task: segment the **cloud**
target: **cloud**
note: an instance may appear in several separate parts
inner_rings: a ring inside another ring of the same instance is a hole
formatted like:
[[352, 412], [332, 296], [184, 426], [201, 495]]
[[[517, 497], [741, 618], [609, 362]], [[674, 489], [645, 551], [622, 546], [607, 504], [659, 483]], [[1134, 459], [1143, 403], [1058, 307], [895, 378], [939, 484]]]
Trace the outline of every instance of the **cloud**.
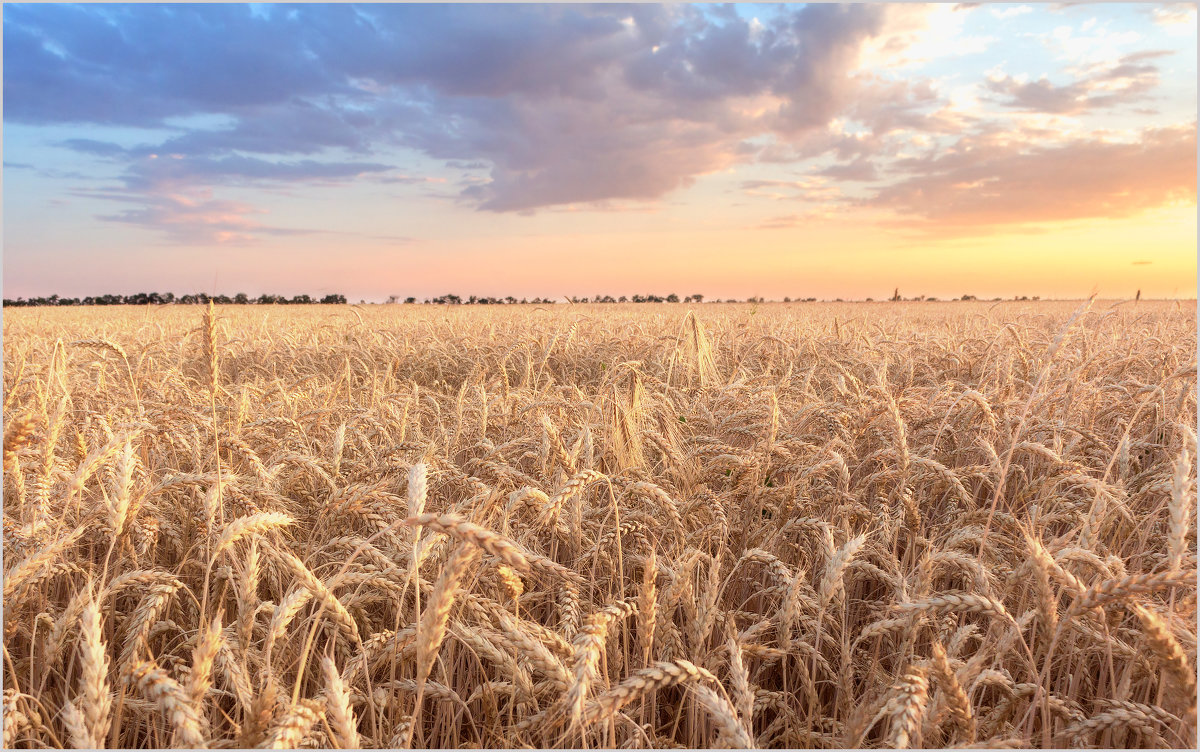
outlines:
[[[5, 113], [9, 122], [33, 124], [81, 123], [169, 129], [180, 118], [221, 113], [232, 120], [226, 129], [186, 129], [133, 155], [111, 144], [76, 139], [66, 146], [97, 157], [133, 160], [130, 182], [169, 175], [202, 186], [237, 180], [310, 179], [383, 168], [380, 160], [331, 159], [332, 153], [370, 154], [398, 146], [414, 147], [437, 159], [489, 169], [489, 181], [464, 188], [460, 198], [487, 211], [528, 211], [550, 206], [621, 199], [652, 200], [748, 157], [736, 151], [742, 139], [772, 132], [790, 140], [825, 126], [849, 101], [853, 88], [848, 81], [864, 42], [883, 31], [888, 10], [880, 5], [815, 5], [772, 13], [766, 22], [748, 22], [732, 9], [685, 6], [527, 6], [307, 5], [254, 11], [242, 6], [16, 6], [5, 12]], [[178, 165], [149, 171], [135, 160], [149, 153], [182, 155]]]
[[[1068, 135], [1039, 115], [1078, 115], [1145, 102], [1159, 84], [1158, 51], [1129, 54], [1138, 34], [1088, 23], [1043, 35], [1043, 42], [1069, 59], [1067, 83], [997, 74], [984, 83], [911, 74], [912, 65], [982, 53], [996, 40], [963, 32], [967, 19], [991, 18], [970, 6], [812, 4], [778, 7], [752, 20], [743, 8], [700, 5], [265, 5], [53, 5], [8, 5], [3, 23], [5, 123], [39, 126], [120, 126], [143, 142], [131, 147], [84, 136], [60, 141], [60, 147], [124, 170], [111, 192], [131, 207], [106, 219], [162, 229], [173, 240], [237, 242], [287, 231], [264, 223], [261, 209], [217, 195], [228, 187], [328, 184], [417, 185], [446, 179], [399, 168], [398, 150], [412, 149], [452, 170], [471, 171], [448, 182], [438, 196], [482, 211], [529, 213], [556, 207], [642, 208], [709, 174], [748, 164], [793, 164], [799, 181], [746, 181], [740, 189], [759, 198], [845, 205], [839, 183], [881, 183], [868, 200], [920, 223], [939, 216], [964, 225], [986, 223], [991, 215], [1017, 216], [1023, 191], [1076, 217], [1110, 201], [1117, 212], [1175, 195], [1149, 176], [1169, 170], [1157, 161], [1174, 131], [1159, 128], [1142, 144], [1120, 144]], [[1023, 181], [1040, 169], [1060, 171], [1046, 179], [1065, 199]], [[1116, 201], [1121, 180], [1147, 192]], [[1138, 177], [1130, 150], [1155, 165]], [[1113, 160], [1084, 169], [1066, 157]], [[990, 9], [1005, 18], [1025, 12], [1021, 6]], [[1076, 174], [1093, 186], [1064, 185]]]
[[879, 190], [862, 204], [894, 210], [911, 226], [944, 229], [955, 227], [982, 230], [1003, 225], [1055, 222], [1100, 217], [1124, 217], [1173, 202], [1196, 201], [1196, 123], [1183, 126], [1146, 129], [1130, 142], [1115, 142], [1096, 137], [1079, 137], [1054, 146], [1037, 146], [998, 133], [965, 137], [944, 153], [902, 161], [896, 166], [909, 177]]
[[893, 3], [888, 6], [887, 25], [883, 32], [867, 42], [864, 57], [868, 68], [893, 70], [912, 67], [943, 58], [958, 58], [984, 52], [998, 40], [994, 37], [968, 34], [964, 32], [965, 23], [977, 6], [966, 4], [950, 5], [944, 4]]
[[131, 166], [124, 181], [130, 189], [150, 191], [160, 190], [167, 186], [201, 184], [231, 184], [277, 182], [338, 182], [368, 174], [386, 172], [393, 168], [389, 165], [380, 163], [319, 161], [311, 160], [278, 161], [234, 155], [218, 158], [207, 158], [155, 153], [146, 155]]
[[[575, 204], [617, 199], [652, 200], [693, 182], [698, 176], [727, 168], [745, 158], [737, 150], [741, 140], [766, 131], [792, 136], [823, 126], [844, 104], [847, 72], [853, 67], [858, 45], [880, 27], [882, 14], [879, 8], [813, 6], [781, 15], [772, 26], [757, 30], [734, 15], [715, 23], [692, 8], [655, 8], [631, 17], [635, 34], [622, 25], [621, 35], [634, 35], [639, 45], [623, 59], [610, 59], [587, 79], [572, 79], [579, 90], [466, 100], [431, 93], [415, 111], [399, 114], [403, 142], [443, 159], [482, 157], [492, 165], [490, 182], [465, 188], [462, 196], [488, 211], [527, 211], [557, 204]], [[445, 117], [430, 121], [425, 112], [442, 112]]]
[[866, 159], [859, 159], [849, 163], [837, 164], [821, 170], [816, 174], [839, 180], [868, 182], [877, 180], [879, 176], [874, 162]]
[[1033, 7], [1026, 5], [1010, 6], [1006, 5], [1002, 7], [995, 7], [990, 10], [991, 14], [997, 18], [1002, 19], [1006, 19], [1030, 13], [1033, 11]]
[[790, 214], [768, 218], [756, 226], [760, 229], [789, 229], [800, 225], [804, 216], [797, 214]]
[[414, 238], [408, 236], [374, 235], [317, 228], [280, 227], [260, 221], [270, 212], [246, 202], [216, 199], [211, 190], [182, 187], [174, 191], [162, 190], [151, 193], [115, 188], [71, 191], [73, 195], [128, 204], [132, 207], [110, 214], [100, 215], [102, 220], [142, 227], [160, 232], [169, 242], [182, 245], [253, 245], [265, 237], [290, 237], [316, 235], [356, 236], [402, 243], [416, 242]]
[[1172, 54], [1168, 51], [1146, 51], [1123, 56], [1113, 65], [1097, 65], [1089, 66], [1091, 72], [1068, 84], [1056, 85], [1044, 77], [1034, 82], [998, 73], [989, 76], [987, 86], [990, 91], [1008, 97], [1001, 102], [1004, 106], [1031, 112], [1070, 115], [1142, 101], [1159, 84], [1159, 68], [1145, 61]]
[[213, 198], [211, 192], [142, 194], [111, 192], [90, 192], [91, 197], [134, 203], [137, 207], [100, 217], [105, 220], [147, 227], [163, 232], [171, 242], [187, 245], [250, 245], [262, 235], [300, 235], [309, 232], [266, 225], [253, 218], [267, 213], [247, 203]]
[[776, 216], [768, 218], [753, 226], [753, 229], [770, 230], [792, 229], [828, 220], [834, 213], [829, 211], [810, 211]]
[[1195, 3], [1165, 3], [1149, 8], [1153, 21], [1173, 33], [1189, 33], [1187, 27], [1191, 26], [1191, 34], [1195, 33], [1197, 10]]
[[382, 175], [374, 178], [374, 181], [383, 184], [414, 185], [432, 183], [445, 183], [445, 179], [441, 178], [403, 174], [397, 174], [395, 175]]
[[743, 181], [741, 188], [747, 195], [761, 196], [779, 200], [827, 201], [840, 199], [842, 195], [839, 187], [828, 184], [824, 177], [816, 176], [794, 181], [774, 180], [755, 180]]
[[58, 146], [82, 153], [108, 159], [122, 158], [130, 156], [129, 150], [115, 143], [82, 138], [74, 138], [59, 142]]

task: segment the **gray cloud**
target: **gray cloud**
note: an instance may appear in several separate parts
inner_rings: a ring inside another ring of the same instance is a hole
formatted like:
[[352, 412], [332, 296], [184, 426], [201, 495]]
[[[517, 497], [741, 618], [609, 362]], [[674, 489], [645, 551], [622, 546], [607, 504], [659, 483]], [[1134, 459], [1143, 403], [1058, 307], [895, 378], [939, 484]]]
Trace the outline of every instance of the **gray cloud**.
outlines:
[[868, 182], [877, 180], [879, 176], [874, 162], [866, 159], [859, 159], [853, 162], [833, 165], [820, 171], [816, 174], [838, 180]]
[[[879, 6], [815, 5], [772, 11], [764, 24], [755, 28], [731, 8], [683, 6], [268, 6], [265, 17], [240, 6], [18, 6], [6, 13], [5, 118], [19, 123], [99, 123], [170, 128], [173, 118], [216, 113], [233, 119], [229, 128], [186, 130], [136, 151], [78, 138], [64, 145], [103, 159], [134, 159], [127, 183], [135, 187], [163, 178], [202, 185], [256, 179], [309, 179], [383, 168], [379, 162], [319, 164], [333, 151], [369, 154], [392, 145], [410, 146], [447, 161], [489, 167], [490, 181], [464, 188], [461, 198], [489, 211], [525, 211], [562, 204], [659, 197], [737, 159], [739, 141], [772, 130], [791, 140], [824, 125], [847, 103], [848, 77], [862, 43], [882, 30], [886, 8]], [[184, 157], [149, 169], [140, 158], [149, 153]], [[764, 114], [745, 111], [761, 96], [779, 103]], [[262, 156], [306, 156], [285, 166]]]
[[[417, 184], [430, 179], [397, 170], [383, 155], [400, 146], [415, 149], [453, 169], [480, 171], [447, 197], [488, 212], [529, 212], [556, 206], [656, 200], [710, 173], [744, 162], [796, 162], [823, 156], [837, 160], [814, 175], [838, 181], [872, 182], [882, 173], [901, 175], [900, 182], [877, 192], [872, 202], [917, 219], [1014, 216], [1027, 194], [1059, 207], [1058, 213], [1085, 216], [1113, 197], [1135, 162], [1122, 145], [1085, 142], [1047, 149], [995, 138], [981, 117], [952, 110], [932, 81], [856, 71], [863, 44], [887, 32], [891, 6], [815, 4], [767, 8], [755, 24], [733, 7], [677, 5], [330, 5], [242, 5], [14, 5], [4, 9], [4, 99], [6, 123], [112, 125], [157, 131], [137, 148], [77, 137], [60, 145], [125, 167], [117, 192], [135, 207], [107, 219], [161, 228], [173, 237], [250, 238], [275, 231], [257, 221], [256, 208], [212, 197], [221, 186], [368, 180], [383, 184]], [[994, 77], [988, 89], [1008, 109], [1065, 114], [1142, 102], [1158, 84], [1157, 51], [1128, 56], [1114, 65], [1079, 71], [1068, 85]], [[1032, 180], [1050, 165], [1070, 177], [1070, 157], [1114, 159], [1084, 176], [1095, 184], [1072, 188], [1063, 176], [1045, 180], [1067, 198], [1056, 202]], [[922, 159], [899, 159], [907, 130], [947, 141], [965, 132], [973, 134]], [[842, 200], [817, 183], [770, 188], [795, 198]], [[1158, 182], [1136, 183], [1149, 191], [1120, 205], [1137, 205], [1166, 195]], [[1159, 160], [1163, 144], [1147, 142], [1138, 156]], [[830, 125], [835, 117], [855, 122], [854, 133]], [[973, 142], [983, 147], [972, 155], [962, 150]], [[200, 127], [201, 115], [221, 125]], [[1030, 204], [1033, 217], [1048, 210]]]
[[1036, 81], [1020, 82], [1009, 76], [1001, 75], [990, 78], [987, 87], [993, 92], [1008, 97], [1000, 101], [1004, 106], [1027, 111], [1069, 115], [1141, 101], [1159, 84], [1159, 68], [1145, 61], [1172, 54], [1165, 51], [1146, 51], [1123, 57], [1116, 65], [1095, 70], [1067, 84], [1057, 85], [1044, 78]]

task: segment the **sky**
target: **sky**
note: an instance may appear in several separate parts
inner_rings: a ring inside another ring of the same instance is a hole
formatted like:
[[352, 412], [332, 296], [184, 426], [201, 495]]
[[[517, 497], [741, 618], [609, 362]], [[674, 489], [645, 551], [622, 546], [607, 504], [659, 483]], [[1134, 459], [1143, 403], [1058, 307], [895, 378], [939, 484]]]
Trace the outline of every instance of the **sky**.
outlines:
[[3, 5], [3, 289], [4, 297], [149, 292], [344, 294], [352, 300], [462, 295], [534, 297], [653, 294], [876, 299], [892, 295], [1082, 297], [1193, 297], [1196, 291], [1197, 23], [1195, 4], [575, 5]]

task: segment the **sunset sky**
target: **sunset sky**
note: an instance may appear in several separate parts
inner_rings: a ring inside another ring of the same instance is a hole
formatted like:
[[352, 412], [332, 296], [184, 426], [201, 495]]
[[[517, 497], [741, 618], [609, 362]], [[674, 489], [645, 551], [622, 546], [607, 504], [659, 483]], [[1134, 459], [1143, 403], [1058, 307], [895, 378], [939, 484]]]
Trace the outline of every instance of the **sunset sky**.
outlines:
[[1187, 296], [1196, 292], [1197, 22], [1195, 5], [620, 5], [431, 6], [407, 5], [8, 5], [3, 8], [4, 297], [160, 292], [345, 294], [353, 300], [442, 294], [539, 296], [702, 293], [709, 297], [887, 297], [897, 285], [903, 295], [1080, 297]]

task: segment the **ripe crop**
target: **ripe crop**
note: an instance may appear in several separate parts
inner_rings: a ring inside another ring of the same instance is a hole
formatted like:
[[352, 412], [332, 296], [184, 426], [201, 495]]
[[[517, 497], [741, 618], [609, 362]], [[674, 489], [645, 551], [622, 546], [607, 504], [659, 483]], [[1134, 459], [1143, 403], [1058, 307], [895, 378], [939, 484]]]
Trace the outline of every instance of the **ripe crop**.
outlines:
[[22, 309], [4, 312], [4, 744], [10, 747], [466, 747], [694, 747], [1193, 746], [1196, 720], [1196, 316], [1188, 305], [1139, 303], [935, 303], [494, 307], [420, 306]]

